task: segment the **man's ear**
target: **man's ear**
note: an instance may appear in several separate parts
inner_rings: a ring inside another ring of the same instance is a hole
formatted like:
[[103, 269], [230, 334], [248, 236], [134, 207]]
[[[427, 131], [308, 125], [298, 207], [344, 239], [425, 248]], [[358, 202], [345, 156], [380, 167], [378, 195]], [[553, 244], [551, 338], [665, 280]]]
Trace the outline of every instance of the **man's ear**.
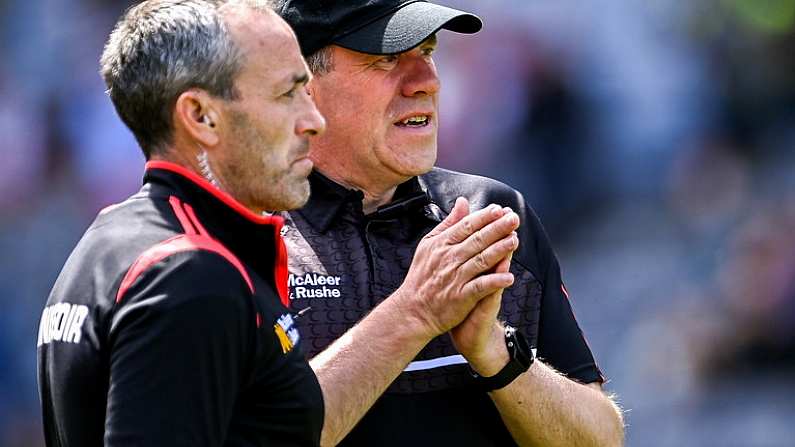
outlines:
[[197, 89], [191, 89], [182, 93], [176, 100], [173, 117], [174, 127], [177, 131], [182, 130], [187, 138], [193, 139], [203, 147], [209, 148], [217, 145], [220, 139], [219, 134], [219, 114], [216, 107], [219, 100], [214, 98], [205, 91]]

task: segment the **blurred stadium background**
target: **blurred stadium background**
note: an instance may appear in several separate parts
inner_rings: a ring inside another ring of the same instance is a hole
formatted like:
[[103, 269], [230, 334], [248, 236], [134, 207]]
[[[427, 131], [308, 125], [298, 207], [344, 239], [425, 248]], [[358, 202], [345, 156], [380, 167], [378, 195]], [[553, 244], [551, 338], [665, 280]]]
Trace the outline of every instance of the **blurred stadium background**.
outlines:
[[[575, 310], [605, 373], [626, 412], [628, 446], [795, 446], [795, 140], [795, 0], [447, 0], [447, 4], [470, 9], [485, 18], [485, 29], [474, 39], [443, 33], [436, 61], [443, 80], [439, 166], [496, 177], [520, 189], [541, 215], [558, 251]], [[143, 161], [132, 137], [116, 117], [96, 70], [99, 53], [114, 21], [130, 1], [70, 0], [0, 0], [0, 192], [0, 446], [42, 446], [35, 372], [35, 344], [39, 313], [62, 263], [97, 211], [138, 189]]]

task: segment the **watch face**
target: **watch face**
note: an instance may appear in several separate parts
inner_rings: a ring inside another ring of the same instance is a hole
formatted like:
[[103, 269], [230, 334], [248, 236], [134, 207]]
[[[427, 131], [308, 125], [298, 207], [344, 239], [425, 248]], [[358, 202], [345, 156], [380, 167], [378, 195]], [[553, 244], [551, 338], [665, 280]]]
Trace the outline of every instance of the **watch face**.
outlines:
[[506, 338], [511, 337], [516, 333], [516, 328], [509, 326], [506, 325], [505, 330], [505, 334]]
[[507, 327], [506, 329], [506, 341], [513, 360], [514, 359], [524, 366], [529, 368], [534, 359], [530, 346], [523, 334], [514, 328], [511, 328], [510, 334]]

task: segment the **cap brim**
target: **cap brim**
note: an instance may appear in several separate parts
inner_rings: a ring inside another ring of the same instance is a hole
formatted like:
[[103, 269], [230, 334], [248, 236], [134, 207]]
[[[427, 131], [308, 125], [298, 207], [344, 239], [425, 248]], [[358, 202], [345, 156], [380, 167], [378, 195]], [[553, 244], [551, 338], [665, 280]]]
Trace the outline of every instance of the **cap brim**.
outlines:
[[334, 39], [334, 43], [348, 49], [370, 54], [394, 54], [407, 51], [419, 45], [429, 37], [441, 29], [445, 29], [456, 32], [470, 34], [478, 32], [482, 27], [482, 22], [480, 18], [472, 14], [436, 4], [420, 1], [407, 4], [394, 12], [350, 33]]

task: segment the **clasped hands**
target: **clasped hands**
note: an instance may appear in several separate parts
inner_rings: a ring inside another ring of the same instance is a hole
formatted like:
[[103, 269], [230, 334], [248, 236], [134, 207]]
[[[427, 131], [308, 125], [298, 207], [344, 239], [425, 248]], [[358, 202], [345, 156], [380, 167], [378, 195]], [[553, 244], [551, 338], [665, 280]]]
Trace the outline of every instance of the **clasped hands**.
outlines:
[[449, 331], [455, 346], [478, 374], [485, 376], [494, 375], [509, 361], [502, 328], [497, 320], [503, 289], [513, 284], [514, 278], [509, 269], [512, 255], [519, 243], [516, 231], [520, 223], [519, 216], [509, 208], [493, 205], [471, 213], [468, 201], [463, 198], [458, 198], [450, 214], [419, 243], [405, 280], [394, 296], [402, 305], [403, 311], [408, 312], [419, 322], [429, 339]]

